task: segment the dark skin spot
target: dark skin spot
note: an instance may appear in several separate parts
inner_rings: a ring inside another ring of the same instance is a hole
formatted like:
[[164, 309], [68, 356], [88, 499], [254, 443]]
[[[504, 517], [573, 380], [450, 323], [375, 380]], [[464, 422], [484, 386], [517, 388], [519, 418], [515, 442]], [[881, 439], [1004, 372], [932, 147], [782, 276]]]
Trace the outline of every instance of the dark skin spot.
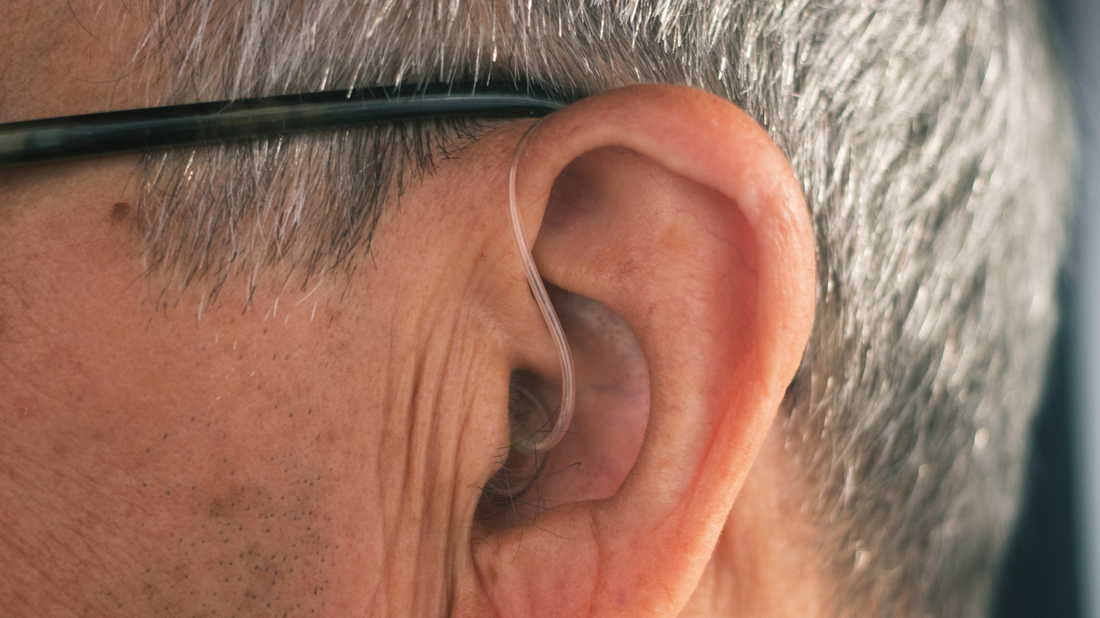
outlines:
[[110, 218], [110, 222], [112, 226], [122, 222], [129, 218], [133, 210], [133, 206], [127, 202], [118, 202], [111, 207]]

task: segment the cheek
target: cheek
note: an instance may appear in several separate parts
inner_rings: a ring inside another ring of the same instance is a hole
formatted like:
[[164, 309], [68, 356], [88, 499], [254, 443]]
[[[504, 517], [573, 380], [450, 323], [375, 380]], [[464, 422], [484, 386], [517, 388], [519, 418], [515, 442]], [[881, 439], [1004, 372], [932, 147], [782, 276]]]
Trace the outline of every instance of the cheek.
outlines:
[[[241, 313], [245, 299], [226, 290], [220, 304], [199, 316], [197, 299], [186, 298], [170, 306], [158, 303], [158, 295], [121, 239], [110, 234], [127, 224], [108, 218], [98, 241], [79, 243], [47, 225], [30, 227], [21, 248], [12, 242], [0, 286], [0, 530], [12, 531], [23, 555], [36, 556], [36, 568], [50, 568], [49, 588], [83, 599], [106, 615], [151, 615], [158, 610], [193, 608], [319, 613], [339, 601], [329, 594], [362, 556], [350, 553], [355, 535], [369, 532], [370, 487], [352, 481], [363, 478], [372, 429], [351, 397], [337, 398], [332, 384], [355, 385], [360, 378], [351, 367], [362, 361], [339, 333], [342, 319], [326, 302], [293, 304], [256, 297], [253, 310]], [[362, 512], [367, 523], [349, 524], [340, 512]], [[5, 572], [31, 572], [10, 563], [11, 553], [0, 564]], [[109, 213], [118, 219], [127, 213], [116, 207]], [[121, 604], [97, 606], [108, 598]]]

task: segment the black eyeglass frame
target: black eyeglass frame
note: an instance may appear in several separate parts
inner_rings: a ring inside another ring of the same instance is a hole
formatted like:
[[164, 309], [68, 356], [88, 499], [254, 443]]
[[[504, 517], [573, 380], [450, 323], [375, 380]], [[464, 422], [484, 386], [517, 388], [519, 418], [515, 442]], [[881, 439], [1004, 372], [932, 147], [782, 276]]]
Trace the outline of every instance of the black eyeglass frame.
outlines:
[[443, 117], [476, 117], [488, 119], [541, 118], [575, 101], [580, 97], [555, 94], [525, 83], [489, 82], [453, 84], [439, 83], [329, 91], [116, 111], [0, 124], [0, 169], [143, 152], [150, 152], [287, 135], [366, 124]]

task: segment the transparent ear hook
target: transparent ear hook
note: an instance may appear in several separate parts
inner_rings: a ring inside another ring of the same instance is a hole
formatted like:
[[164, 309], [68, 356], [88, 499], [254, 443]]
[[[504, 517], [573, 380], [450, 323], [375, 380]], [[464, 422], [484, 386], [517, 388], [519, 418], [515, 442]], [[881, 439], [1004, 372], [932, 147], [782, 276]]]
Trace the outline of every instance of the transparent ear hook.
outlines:
[[531, 126], [519, 141], [514, 154], [509, 175], [509, 190], [510, 214], [514, 239], [523, 262], [526, 278], [551, 335], [558, 353], [562, 376], [562, 397], [556, 421], [550, 433], [540, 440], [529, 439], [519, 441], [514, 447], [528, 455], [547, 451], [558, 444], [569, 425], [573, 411], [575, 400], [575, 379], [573, 363], [563, 329], [550, 300], [526, 242], [520, 222], [516, 196], [516, 175], [519, 159], [528, 136], [541, 120]]

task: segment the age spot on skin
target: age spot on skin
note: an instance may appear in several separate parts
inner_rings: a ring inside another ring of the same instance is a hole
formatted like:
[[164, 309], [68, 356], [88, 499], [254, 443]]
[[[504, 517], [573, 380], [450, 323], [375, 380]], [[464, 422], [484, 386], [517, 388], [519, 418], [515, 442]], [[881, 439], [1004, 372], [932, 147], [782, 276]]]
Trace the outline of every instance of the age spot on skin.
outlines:
[[119, 202], [112, 205], [110, 216], [110, 222], [112, 226], [122, 222], [129, 218], [134, 207], [128, 202]]

